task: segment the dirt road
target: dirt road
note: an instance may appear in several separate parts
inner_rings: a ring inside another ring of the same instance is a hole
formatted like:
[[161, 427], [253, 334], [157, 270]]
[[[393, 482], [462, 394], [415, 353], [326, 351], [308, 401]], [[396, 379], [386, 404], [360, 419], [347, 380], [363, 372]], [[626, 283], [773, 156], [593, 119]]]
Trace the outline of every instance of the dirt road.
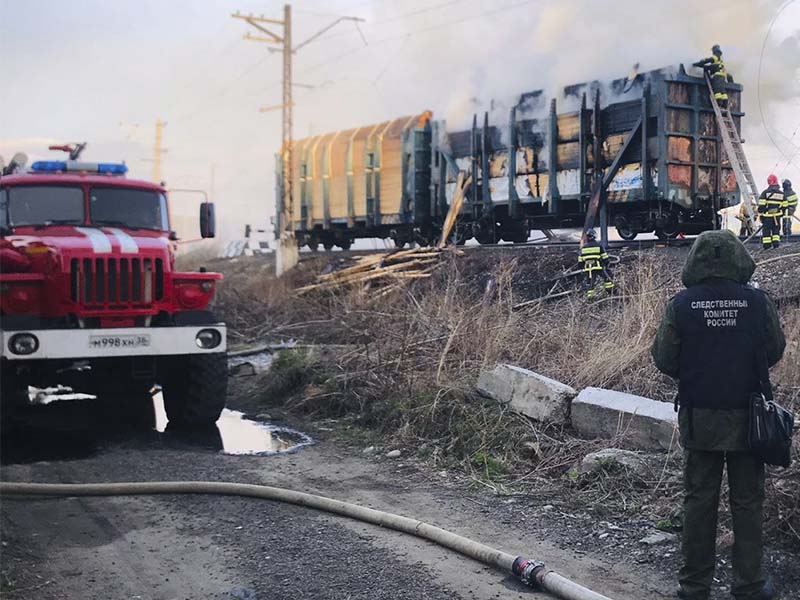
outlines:
[[[473, 599], [542, 597], [516, 583], [513, 578], [431, 544], [393, 532], [295, 507], [247, 499], [172, 496], [144, 498], [5, 499], [2, 504], [2, 557], [3, 597], [55, 599], [193, 599], [197, 598], [270, 599], [324, 598], [337, 599]], [[58, 431], [49, 426], [25, 434], [25, 452], [6, 453], [1, 475], [4, 481], [82, 482], [199, 479], [270, 484], [317, 493], [425, 520], [513, 553], [541, 559], [558, 571], [617, 600], [669, 597], [670, 582], [626, 562], [591, 553], [565, 549], [532, 534], [523, 524], [545, 516], [540, 506], [517, 504], [508, 520], [508, 510], [496, 515], [481, 491], [471, 491], [453, 476], [429, 472], [406, 460], [363, 455], [361, 448], [317, 438], [315, 444], [293, 453], [268, 456], [227, 455], [207, 446], [208, 439], [180, 440], [149, 428], [75, 432], [60, 417]]]

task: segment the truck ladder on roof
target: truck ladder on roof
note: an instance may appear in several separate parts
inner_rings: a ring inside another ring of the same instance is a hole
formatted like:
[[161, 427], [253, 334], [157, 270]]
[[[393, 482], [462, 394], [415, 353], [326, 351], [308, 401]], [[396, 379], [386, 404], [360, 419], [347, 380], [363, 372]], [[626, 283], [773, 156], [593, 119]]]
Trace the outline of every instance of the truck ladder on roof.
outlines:
[[742, 143], [731, 114], [729, 110], [720, 108], [715, 98], [711, 80], [706, 72], [705, 77], [709, 92], [710, 101], [715, 113], [718, 126], [728, 159], [733, 170], [739, 188], [742, 193], [742, 200], [745, 204], [745, 211], [750, 222], [749, 225], [755, 229], [756, 221], [756, 216], [753, 210], [753, 206], [758, 204], [759, 192], [742, 147]]

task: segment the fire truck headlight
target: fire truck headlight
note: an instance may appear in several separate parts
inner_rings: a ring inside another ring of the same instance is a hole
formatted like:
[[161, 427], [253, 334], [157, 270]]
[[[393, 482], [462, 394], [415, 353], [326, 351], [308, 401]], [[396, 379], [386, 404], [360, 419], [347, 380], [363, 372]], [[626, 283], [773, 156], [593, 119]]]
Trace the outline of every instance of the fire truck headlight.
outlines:
[[214, 282], [212, 281], [204, 281], [200, 283], [200, 288], [204, 293], [208, 293], [212, 291], [214, 288]]
[[206, 296], [201, 289], [199, 285], [194, 283], [192, 284], [183, 284], [176, 287], [177, 291], [178, 300], [182, 306], [189, 308], [197, 308], [203, 305], [207, 300]]
[[196, 336], [196, 343], [198, 347], [205, 349], [212, 349], [220, 345], [221, 341], [221, 334], [216, 329], [201, 329]]
[[20, 333], [12, 336], [9, 341], [8, 345], [11, 352], [18, 355], [28, 355], [37, 351], [39, 347], [39, 343], [38, 339], [35, 335], [28, 333]]

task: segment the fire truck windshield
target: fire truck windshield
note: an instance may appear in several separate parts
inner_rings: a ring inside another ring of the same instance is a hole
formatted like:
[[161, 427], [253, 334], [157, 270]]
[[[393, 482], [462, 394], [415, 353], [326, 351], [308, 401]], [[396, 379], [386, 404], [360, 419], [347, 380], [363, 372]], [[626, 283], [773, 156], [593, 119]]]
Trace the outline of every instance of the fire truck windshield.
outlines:
[[84, 197], [83, 190], [78, 187], [54, 186], [20, 186], [0, 191], [0, 225], [13, 227], [26, 226], [43, 226], [59, 224], [74, 225], [80, 225], [84, 223]]
[[110, 187], [106, 188], [95, 187], [90, 190], [90, 219], [92, 224], [99, 226], [127, 227], [133, 229], [142, 229], [162, 231], [169, 231], [166, 197], [162, 194], [153, 191]]

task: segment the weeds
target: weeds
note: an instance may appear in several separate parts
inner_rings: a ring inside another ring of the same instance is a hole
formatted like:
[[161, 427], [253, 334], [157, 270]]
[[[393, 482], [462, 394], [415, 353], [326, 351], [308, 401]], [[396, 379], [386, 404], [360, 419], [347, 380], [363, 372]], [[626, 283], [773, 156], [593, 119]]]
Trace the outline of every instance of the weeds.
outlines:
[[[626, 447], [625, 438], [593, 442], [575, 438], [562, 428], [535, 424], [501, 405], [472, 394], [478, 374], [500, 362], [511, 362], [577, 387], [599, 386], [671, 401], [675, 384], [655, 369], [648, 351], [668, 298], [681, 288], [678, 271], [656, 252], [642, 251], [633, 262], [620, 264], [615, 277], [621, 296], [589, 304], [579, 293], [568, 295], [548, 304], [533, 303], [518, 311], [513, 307], [541, 292], [541, 282], [562, 270], [573, 258], [543, 253], [533, 268], [518, 253], [494, 263], [474, 264], [464, 259], [446, 258], [434, 278], [409, 284], [397, 293], [382, 296], [378, 305], [368, 289], [331, 290], [297, 299], [290, 290], [310, 280], [310, 274], [301, 270], [279, 280], [252, 277], [240, 266], [245, 284], [225, 287], [219, 304], [238, 338], [266, 342], [296, 338], [307, 344], [335, 345], [336, 352], [284, 352], [261, 383], [263, 397], [293, 410], [322, 417], [347, 417], [356, 425], [379, 433], [391, 444], [426, 448], [432, 465], [459, 465], [475, 478], [496, 488], [506, 483], [529, 484], [530, 494], [545, 498], [566, 485], [572, 491], [569, 501], [603, 511], [642, 511], [656, 522], [670, 519], [681, 498], [680, 453], [670, 452], [653, 473], [643, 476], [609, 467], [585, 477], [570, 470], [587, 452], [609, 447]], [[771, 473], [767, 511], [768, 527], [796, 545], [800, 540], [800, 471], [796, 468]], [[779, 401], [800, 412], [800, 310], [789, 306], [781, 312], [789, 344], [784, 360], [772, 373]], [[322, 269], [321, 258], [309, 272]]]

